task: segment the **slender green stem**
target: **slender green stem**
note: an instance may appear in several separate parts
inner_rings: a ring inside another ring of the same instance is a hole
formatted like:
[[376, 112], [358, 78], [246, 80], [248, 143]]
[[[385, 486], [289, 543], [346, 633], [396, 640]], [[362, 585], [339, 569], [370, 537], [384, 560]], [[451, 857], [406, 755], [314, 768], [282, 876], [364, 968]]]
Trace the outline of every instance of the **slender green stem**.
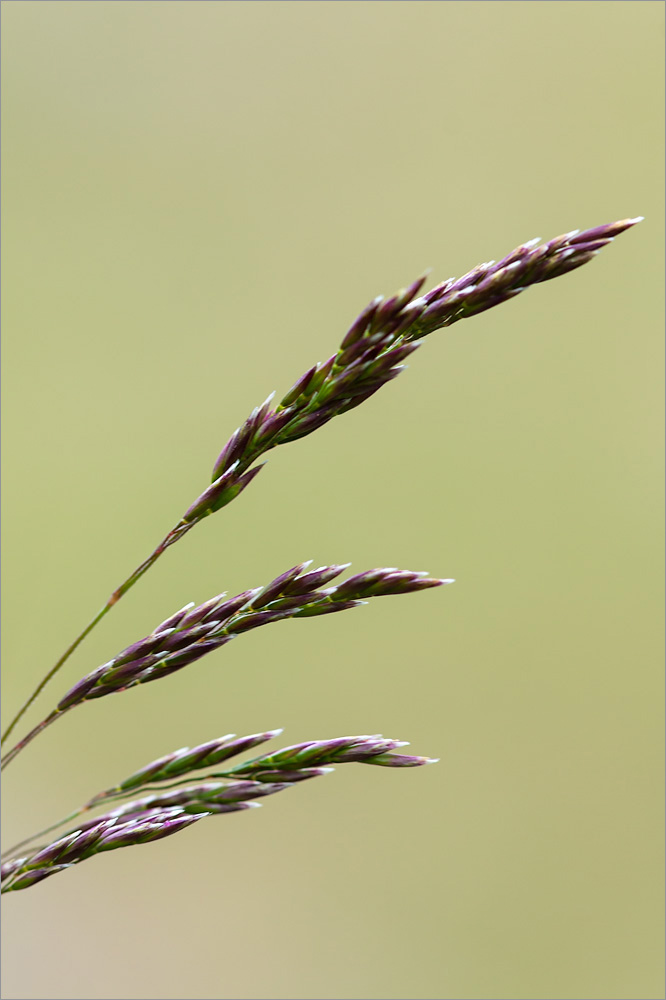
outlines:
[[[131, 799], [137, 792], [137, 788], [127, 789], [112, 788], [96, 795], [88, 802], [46, 828], [4, 850], [0, 856], [3, 859], [16, 855], [22, 848], [36, 840], [52, 832], [67, 823], [76, 819], [85, 813], [109, 801]], [[149, 792], [165, 791], [178, 786], [192, 783], [193, 779], [191, 775], [185, 778], [165, 784], [148, 784], [142, 790]], [[229, 772], [222, 772], [208, 777], [238, 777]], [[31, 848], [33, 852], [40, 848]]]
[[[137, 789], [123, 790], [113, 788], [97, 794], [88, 802], [43, 830], [37, 832], [2, 852], [0, 857], [4, 859], [18, 853], [21, 849], [35, 840], [44, 836], [100, 805], [110, 799], [130, 799]], [[162, 786], [168, 788], [172, 786]], [[192, 781], [191, 777], [187, 780]]]
[[[67, 822], [75, 819], [84, 812], [91, 808], [87, 805], [80, 808], [46, 828], [28, 837], [2, 852], [1, 858], [4, 859], [17, 854], [21, 849], [35, 840], [52, 832]], [[40, 849], [32, 847], [33, 851]]]
[[[97, 794], [88, 802], [43, 830], [37, 832], [2, 852], [0, 856], [3, 859], [16, 854], [25, 846], [55, 830], [109, 800], [120, 799], [129, 799], [136, 793], [136, 789], [122, 790], [114, 788]], [[149, 786], [148, 790], [173, 787], [174, 783], [172, 785], [158, 786]], [[193, 781], [190, 776], [187, 781]], [[182, 781], [177, 784], [187, 783]], [[32, 848], [33, 852], [38, 848]]]
[[[83, 814], [109, 800], [120, 799], [129, 799], [136, 793], [136, 789], [120, 791], [113, 789], [95, 795], [89, 802], [73, 811], [73, 812], [40, 831], [4, 850], [0, 856], [3, 859], [16, 855], [22, 848], [36, 840], [52, 832], [67, 823], [76, 819]], [[162, 788], [167, 789], [183, 783], [192, 782], [191, 775], [188, 779], [162, 786], [149, 786], [148, 791]], [[40, 848], [31, 848], [33, 852]]]
[[[170, 531], [146, 560], [140, 564], [130, 576], [113, 592], [107, 602], [67, 649], [40, 682], [13, 718], [0, 739], [0, 745], [5, 743], [17, 724], [45, 687], [65, 663], [80, 644], [120, 599], [152, 566], [168, 547], [185, 534], [196, 522], [185, 523], [181, 521], [175, 528]], [[23, 744], [18, 745], [19, 749]]]
[[22, 706], [8, 726], [0, 739], [3, 745], [19, 721], [30, 706], [34, 702], [48, 682], [58, 671], [83, 640], [103, 618], [113, 605], [110, 600], [97, 614], [67, 649], [56, 663], [45, 676]]
[[[132, 798], [140, 790], [135, 787], [127, 789], [116, 787], [97, 794], [87, 803], [48, 827], [35, 833], [2, 852], [0, 857], [4, 859], [18, 853], [21, 849], [35, 840], [48, 834], [85, 813], [108, 802], [127, 800]], [[191, 773], [186, 776], [169, 782], [148, 783], [140, 788], [143, 793], [157, 793], [190, 784], [195, 780]], [[217, 771], [200, 777], [198, 781], [209, 781], [213, 779], [252, 780], [250, 776], [243, 773], [243, 764], [227, 771]]]
[[0, 770], [3, 770], [18, 754], [23, 749], [38, 735], [54, 721], [65, 714], [68, 708], [62, 710], [58, 709], [53, 710], [47, 717], [29, 732], [26, 736], [1, 758], [0, 763]]
[[[65, 824], [74, 820], [85, 813], [110, 801], [131, 799], [137, 792], [138, 788], [124, 789], [114, 787], [96, 795], [88, 802], [43, 830], [37, 832], [3, 851], [0, 857], [4, 859], [17, 854], [22, 848], [36, 840], [52, 832]], [[167, 783], [149, 784], [141, 787], [143, 792], [156, 793], [192, 783], [194, 776], [190, 775]], [[204, 776], [202, 780], [207, 781], [220, 778], [239, 780], [239, 775], [230, 770], [225, 772], [217, 772]], [[30, 849], [34, 854], [40, 847], [34, 847]]]

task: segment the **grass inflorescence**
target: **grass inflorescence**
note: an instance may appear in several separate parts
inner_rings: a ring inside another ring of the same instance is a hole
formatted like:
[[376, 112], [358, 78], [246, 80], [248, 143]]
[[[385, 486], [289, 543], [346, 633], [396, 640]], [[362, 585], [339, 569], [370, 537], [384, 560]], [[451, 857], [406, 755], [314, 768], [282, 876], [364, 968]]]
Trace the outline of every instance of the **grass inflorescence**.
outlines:
[[[263, 457], [277, 447], [305, 437], [338, 416], [359, 406], [404, 371], [404, 363], [431, 333], [508, 301], [530, 286], [560, 276], [590, 261], [617, 236], [642, 220], [633, 218], [581, 231], [576, 230], [546, 242], [529, 240], [498, 261], [483, 263], [458, 279], [450, 278], [423, 294], [427, 274], [390, 298], [375, 297], [351, 324], [334, 355], [310, 367], [276, 403], [274, 392], [233, 432], [214, 463], [211, 481], [147, 558], [114, 590], [109, 599], [43, 677], [10, 722], [1, 739], [4, 744], [29, 707], [89, 633], [166, 551], [205, 518], [231, 503], [251, 484], [265, 464]], [[57, 840], [22, 853], [27, 844], [61, 826], [60, 822], [8, 849], [2, 868], [2, 892], [27, 888], [98, 853], [166, 837], [212, 814], [248, 809], [258, 804], [254, 800], [326, 773], [334, 763], [353, 762], [392, 767], [415, 767], [431, 760], [392, 752], [405, 743], [376, 736], [347, 737], [299, 744], [208, 774], [203, 782], [180, 787], [190, 771], [214, 767], [278, 734], [278, 730], [239, 739], [229, 736], [174, 752], [145, 766], [113, 788], [100, 792], [61, 822], [71, 821], [109, 801], [122, 800], [144, 787], [152, 792], [93, 819], [87, 819]], [[83, 677], [63, 696], [49, 714], [1, 757], [3, 768], [52, 723], [77, 706], [170, 675], [252, 629], [286, 619], [318, 616], [351, 609], [373, 597], [417, 592], [454, 581], [392, 568], [372, 569], [330, 586], [348, 565], [331, 565], [313, 569], [301, 562], [266, 585], [231, 597], [220, 594], [199, 605], [189, 604], [167, 618], [150, 633]]]

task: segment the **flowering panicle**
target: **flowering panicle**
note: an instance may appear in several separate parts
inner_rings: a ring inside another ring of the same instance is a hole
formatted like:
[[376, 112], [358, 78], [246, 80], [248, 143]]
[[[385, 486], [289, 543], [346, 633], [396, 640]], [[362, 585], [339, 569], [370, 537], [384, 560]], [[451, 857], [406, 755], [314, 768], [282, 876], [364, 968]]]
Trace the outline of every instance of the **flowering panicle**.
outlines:
[[[300, 743], [271, 754], [266, 754], [212, 775], [199, 784], [164, 788], [142, 798], [127, 802], [98, 817], [81, 821], [76, 828], [55, 841], [28, 854], [12, 857], [3, 862], [0, 871], [3, 893], [26, 888], [99, 853], [117, 848], [141, 844], [171, 835], [210, 815], [246, 810], [260, 805], [255, 800], [283, 791], [305, 780], [329, 773], [333, 768], [327, 765], [350, 762], [396, 767], [413, 767], [435, 762], [429, 758], [390, 753], [407, 743], [378, 736], [349, 737]], [[181, 749], [148, 764], [113, 788], [99, 794], [66, 819], [71, 820], [108, 799], [127, 797], [139, 788], [179, 778], [192, 771], [218, 764], [278, 735], [281, 729], [237, 739], [226, 736], [191, 749]], [[13, 853], [30, 841], [24, 841], [8, 853]], [[221, 777], [233, 780], [210, 780]]]
[[[497, 262], [483, 263], [458, 279], [450, 278], [424, 293], [425, 274], [391, 298], [376, 297], [353, 322], [334, 355], [310, 367], [275, 405], [272, 393], [229, 438], [213, 466], [212, 481], [155, 549], [119, 587], [36, 687], [1, 737], [4, 742], [37, 696], [88, 634], [164, 552], [202, 520], [234, 500], [261, 471], [263, 456], [278, 446], [305, 437], [335, 417], [355, 408], [400, 374], [408, 358], [430, 333], [507, 301], [529, 287], [584, 265], [620, 234], [641, 220], [636, 217], [580, 232], [576, 230], [542, 244], [532, 239]], [[393, 752], [408, 744], [374, 734], [300, 743], [232, 765], [226, 762], [280, 734], [281, 729], [239, 738], [229, 735], [167, 754], [139, 769], [115, 786], [100, 792], [63, 820], [9, 849], [1, 869], [2, 893], [24, 889], [97, 854], [170, 836], [211, 815], [257, 808], [258, 800], [329, 772], [333, 765], [350, 762], [393, 768], [409, 768], [434, 762], [429, 758]], [[370, 570], [331, 585], [350, 564], [309, 568], [311, 563], [300, 563], [263, 586], [228, 598], [223, 592], [196, 607], [192, 602], [168, 617], [149, 634], [79, 680], [60, 700], [55, 709], [1, 758], [3, 768], [44, 729], [77, 705], [168, 676], [252, 629], [284, 619], [314, 617], [351, 609], [373, 597], [418, 592], [454, 581], [388, 567]], [[54, 841], [25, 851], [25, 846], [76, 819], [79, 825]], [[96, 818], [80, 818], [103, 804], [120, 803]], [[192, 771], [208, 770], [198, 783], [190, 783]], [[127, 802], [140, 789], [148, 794]]]
[[166, 677], [225, 645], [238, 635], [267, 624], [291, 618], [315, 617], [351, 609], [373, 597], [417, 592], [454, 581], [432, 578], [423, 572], [402, 571], [395, 568], [377, 569], [355, 575], [336, 586], [325, 586], [345, 570], [349, 564], [326, 566], [308, 571], [309, 561], [292, 567], [264, 587], [246, 591], [228, 600], [224, 592], [196, 607], [190, 603], [157, 626], [155, 630], [82, 678], [60, 699], [56, 708], [17, 745], [2, 758], [2, 767], [7, 766], [18, 752], [47, 727], [76, 705]]
[[126, 592], [148, 571], [161, 555], [203, 519], [227, 505], [245, 489], [264, 466], [255, 462], [271, 449], [306, 436], [335, 417], [361, 404], [404, 370], [404, 362], [430, 333], [507, 301], [530, 286], [557, 277], [587, 263], [617, 236], [641, 221], [639, 216], [581, 231], [575, 230], [540, 245], [537, 238], [521, 245], [500, 260], [479, 265], [458, 279], [450, 278], [420, 296], [428, 274], [421, 275], [411, 285], [390, 298], [376, 297], [359, 315], [345, 335], [336, 354], [308, 369], [272, 409], [272, 393], [229, 438], [214, 464], [211, 484], [196, 498], [172, 530], [121, 585], [35, 688], [2, 735], [3, 744], [24, 713], [77, 647]]

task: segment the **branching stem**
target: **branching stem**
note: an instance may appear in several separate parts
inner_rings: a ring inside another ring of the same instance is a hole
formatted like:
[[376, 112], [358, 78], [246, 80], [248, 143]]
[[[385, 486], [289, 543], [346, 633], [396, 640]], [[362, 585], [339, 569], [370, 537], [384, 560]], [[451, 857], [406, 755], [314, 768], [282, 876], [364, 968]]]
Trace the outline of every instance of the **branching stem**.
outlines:
[[[160, 543], [149, 557], [137, 567], [134, 571], [111, 595], [107, 602], [66, 650], [55, 664], [43, 678], [13, 718], [2, 735], [0, 744], [4, 744], [17, 724], [45, 687], [61, 668], [82, 642], [120, 599], [152, 566], [167, 548], [171, 545], [190, 529], [196, 522], [187, 524], [181, 521]], [[28, 739], [18, 746], [25, 745]]]

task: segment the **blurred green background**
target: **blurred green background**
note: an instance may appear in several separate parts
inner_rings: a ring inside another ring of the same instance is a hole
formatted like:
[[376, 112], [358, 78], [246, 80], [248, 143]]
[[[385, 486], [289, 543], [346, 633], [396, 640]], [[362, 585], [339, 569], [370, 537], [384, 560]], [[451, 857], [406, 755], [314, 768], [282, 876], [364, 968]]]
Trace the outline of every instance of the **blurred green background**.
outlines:
[[641, 214], [647, 219], [584, 268], [428, 339], [401, 378], [356, 411], [271, 456], [268, 468], [238, 503], [203, 524], [161, 561], [78, 651], [26, 721], [34, 725], [73, 682], [187, 602], [262, 584], [298, 560], [353, 561], [354, 570], [391, 564], [457, 578], [454, 587], [374, 603], [355, 613], [261, 629], [162, 683], [82, 708], [24, 752], [4, 782], [5, 845], [39, 828], [155, 757], [224, 734], [285, 726], [282, 743], [375, 731], [411, 741], [413, 752], [441, 757], [438, 766], [402, 772], [351, 766], [271, 800], [257, 813], [215, 818], [158, 845], [104, 856], [6, 900], [3, 993], [6, 998], [646, 998], [662, 997], [662, 679], [661, 675], [663, 4], [650, 2], [6, 2], [2, 4], [4, 156], [4, 721], [77, 632], [206, 485], [215, 457], [231, 432], [272, 389], [283, 391], [310, 365], [332, 353], [352, 318], [377, 293], [391, 294], [432, 264], [434, 282], [506, 253], [525, 240]]

